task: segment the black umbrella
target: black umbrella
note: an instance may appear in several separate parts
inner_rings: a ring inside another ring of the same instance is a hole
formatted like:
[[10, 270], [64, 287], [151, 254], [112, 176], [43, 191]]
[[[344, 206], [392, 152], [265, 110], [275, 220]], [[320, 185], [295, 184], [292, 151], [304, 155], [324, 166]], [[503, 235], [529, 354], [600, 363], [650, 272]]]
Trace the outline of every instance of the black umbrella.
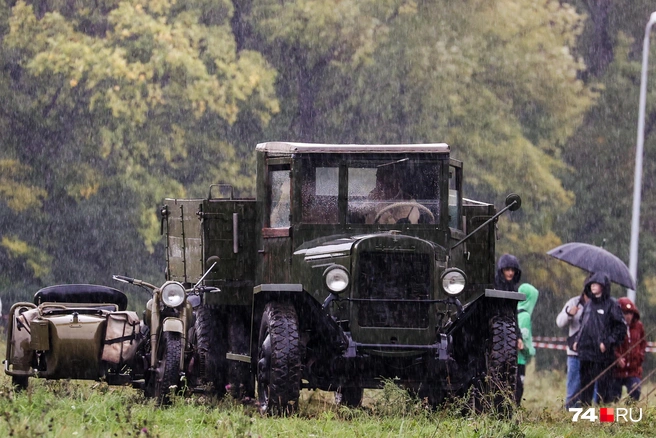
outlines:
[[608, 274], [611, 281], [631, 289], [635, 291], [635, 282], [628, 268], [624, 262], [616, 256], [604, 249], [593, 245], [577, 242], [571, 242], [557, 247], [548, 251], [548, 255], [591, 273], [598, 272], [604, 272]]

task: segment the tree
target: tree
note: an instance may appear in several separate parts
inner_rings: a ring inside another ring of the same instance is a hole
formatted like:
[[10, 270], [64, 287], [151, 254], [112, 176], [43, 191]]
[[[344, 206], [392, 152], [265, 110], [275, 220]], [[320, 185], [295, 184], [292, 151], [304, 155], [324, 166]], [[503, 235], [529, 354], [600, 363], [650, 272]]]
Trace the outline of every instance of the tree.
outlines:
[[619, 44], [620, 32], [634, 39], [632, 51], [641, 51], [642, 45], [640, 44], [644, 35], [644, 27], [654, 6], [650, 0], [621, 0], [617, 1], [605, 0], [575, 0], [571, 2], [579, 11], [586, 16], [585, 28], [577, 44], [577, 52], [583, 56], [587, 66], [583, 76], [588, 80], [589, 76], [596, 78], [602, 77], [614, 59], [615, 53], [615, 47]]
[[[640, 85], [641, 64], [636, 54], [632, 54], [633, 40], [620, 32], [613, 49], [614, 59], [600, 78], [603, 87], [598, 104], [587, 114], [585, 122], [569, 142], [563, 157], [575, 170], [563, 176], [565, 185], [577, 194], [577, 203], [561, 217], [557, 224], [565, 239], [601, 245], [606, 241], [606, 248], [628, 263], [632, 213], [636, 131], [638, 115], [638, 97]], [[648, 157], [656, 157], [656, 144], [654, 140], [654, 129], [656, 125], [656, 98], [654, 78], [649, 78], [645, 133], [645, 159], [643, 165], [643, 180], [641, 213], [637, 305], [645, 307], [650, 303], [656, 303], [656, 295], [650, 285], [654, 283], [656, 272], [653, 267], [656, 262], [656, 240], [653, 236], [656, 231], [656, 223], [653, 218], [656, 211], [656, 198], [653, 193], [656, 186], [656, 166]]]
[[[261, 129], [279, 109], [274, 89], [275, 73], [258, 53], [246, 50], [237, 51], [230, 27], [231, 2], [184, 2], [127, 0], [118, 2], [70, 4], [35, 2], [35, 7], [19, 1], [12, 9], [7, 32], [3, 37], [4, 65], [0, 93], [4, 98], [3, 122], [11, 127], [3, 139], [3, 158], [33, 171], [31, 178], [21, 184], [42, 190], [41, 210], [34, 212], [30, 225], [19, 220], [19, 212], [12, 208], [1, 215], [9, 241], [37, 245], [40, 251], [54, 260], [51, 281], [106, 281], [111, 273], [144, 270], [133, 274], [161, 277], [162, 255], [150, 258], [160, 239], [156, 205], [165, 197], [205, 192], [209, 183], [225, 177], [239, 188], [248, 187], [253, 170], [247, 161], [239, 159], [245, 145], [234, 142], [241, 123]], [[9, 207], [13, 196], [0, 188], [0, 199]], [[138, 270], [134, 265], [135, 259], [143, 263]], [[17, 181], [10, 174], [8, 185]], [[33, 274], [33, 282], [44, 283]], [[6, 257], [10, 246], [4, 245]]]
[[399, 143], [447, 141], [453, 148], [453, 155], [464, 160], [467, 177], [466, 195], [501, 203], [508, 192], [517, 191], [524, 197], [522, 212], [514, 214], [521, 226], [502, 220], [502, 229], [510, 238], [499, 247], [525, 257], [543, 255], [549, 245], [561, 243], [557, 235], [551, 232], [556, 217], [574, 203], [573, 193], [563, 187], [560, 176], [567, 168], [561, 161], [562, 148], [583, 119], [596, 94], [578, 78], [586, 65], [573, 54], [578, 35], [583, 30], [584, 18], [571, 7], [556, 1], [503, 0], [491, 1], [388, 1], [384, 2], [324, 1], [240, 1], [244, 24], [239, 25], [245, 45], [262, 52], [279, 71], [278, 91], [284, 110], [272, 120], [268, 137], [322, 142]]

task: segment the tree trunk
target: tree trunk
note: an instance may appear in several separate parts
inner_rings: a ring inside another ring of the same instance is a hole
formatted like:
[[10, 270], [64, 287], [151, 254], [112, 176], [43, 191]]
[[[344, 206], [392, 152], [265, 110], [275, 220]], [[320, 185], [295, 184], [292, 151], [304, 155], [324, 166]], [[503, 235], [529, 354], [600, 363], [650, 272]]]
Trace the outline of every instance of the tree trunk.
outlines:
[[595, 77], [599, 77], [603, 75], [609, 65], [613, 61], [614, 55], [612, 42], [609, 33], [609, 16], [612, 3], [611, 0], [585, 0], [584, 3], [587, 8], [587, 12], [589, 16], [591, 28], [590, 33], [590, 41], [587, 48], [586, 61], [589, 73]]

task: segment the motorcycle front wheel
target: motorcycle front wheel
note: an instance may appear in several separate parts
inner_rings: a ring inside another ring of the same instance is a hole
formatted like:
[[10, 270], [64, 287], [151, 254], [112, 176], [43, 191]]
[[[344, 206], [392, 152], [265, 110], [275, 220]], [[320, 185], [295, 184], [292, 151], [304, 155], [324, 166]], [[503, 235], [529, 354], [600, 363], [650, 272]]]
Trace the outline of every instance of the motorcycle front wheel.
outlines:
[[159, 404], [170, 404], [170, 394], [178, 388], [180, 376], [180, 360], [182, 348], [180, 333], [172, 332], [164, 332], [160, 339], [157, 354], [157, 360], [155, 369], [150, 372], [146, 383], [145, 396], [156, 399]]

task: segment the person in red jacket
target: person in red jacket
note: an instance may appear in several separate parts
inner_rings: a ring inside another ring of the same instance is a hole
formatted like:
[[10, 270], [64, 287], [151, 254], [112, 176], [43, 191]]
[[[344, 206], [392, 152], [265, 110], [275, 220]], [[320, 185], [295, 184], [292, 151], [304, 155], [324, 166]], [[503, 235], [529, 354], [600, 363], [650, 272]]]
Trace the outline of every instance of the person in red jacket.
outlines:
[[617, 364], [614, 373], [615, 380], [613, 384], [612, 393], [612, 401], [618, 402], [621, 397], [623, 387], [625, 386], [629, 395], [633, 400], [638, 401], [640, 397], [641, 391], [640, 383], [642, 378], [642, 365], [644, 360], [647, 343], [642, 322], [640, 320], [640, 314], [638, 309], [632, 301], [626, 297], [618, 298], [618, 303], [620, 306], [627, 325], [627, 336], [622, 344], [616, 349], [615, 354], [617, 360]]

